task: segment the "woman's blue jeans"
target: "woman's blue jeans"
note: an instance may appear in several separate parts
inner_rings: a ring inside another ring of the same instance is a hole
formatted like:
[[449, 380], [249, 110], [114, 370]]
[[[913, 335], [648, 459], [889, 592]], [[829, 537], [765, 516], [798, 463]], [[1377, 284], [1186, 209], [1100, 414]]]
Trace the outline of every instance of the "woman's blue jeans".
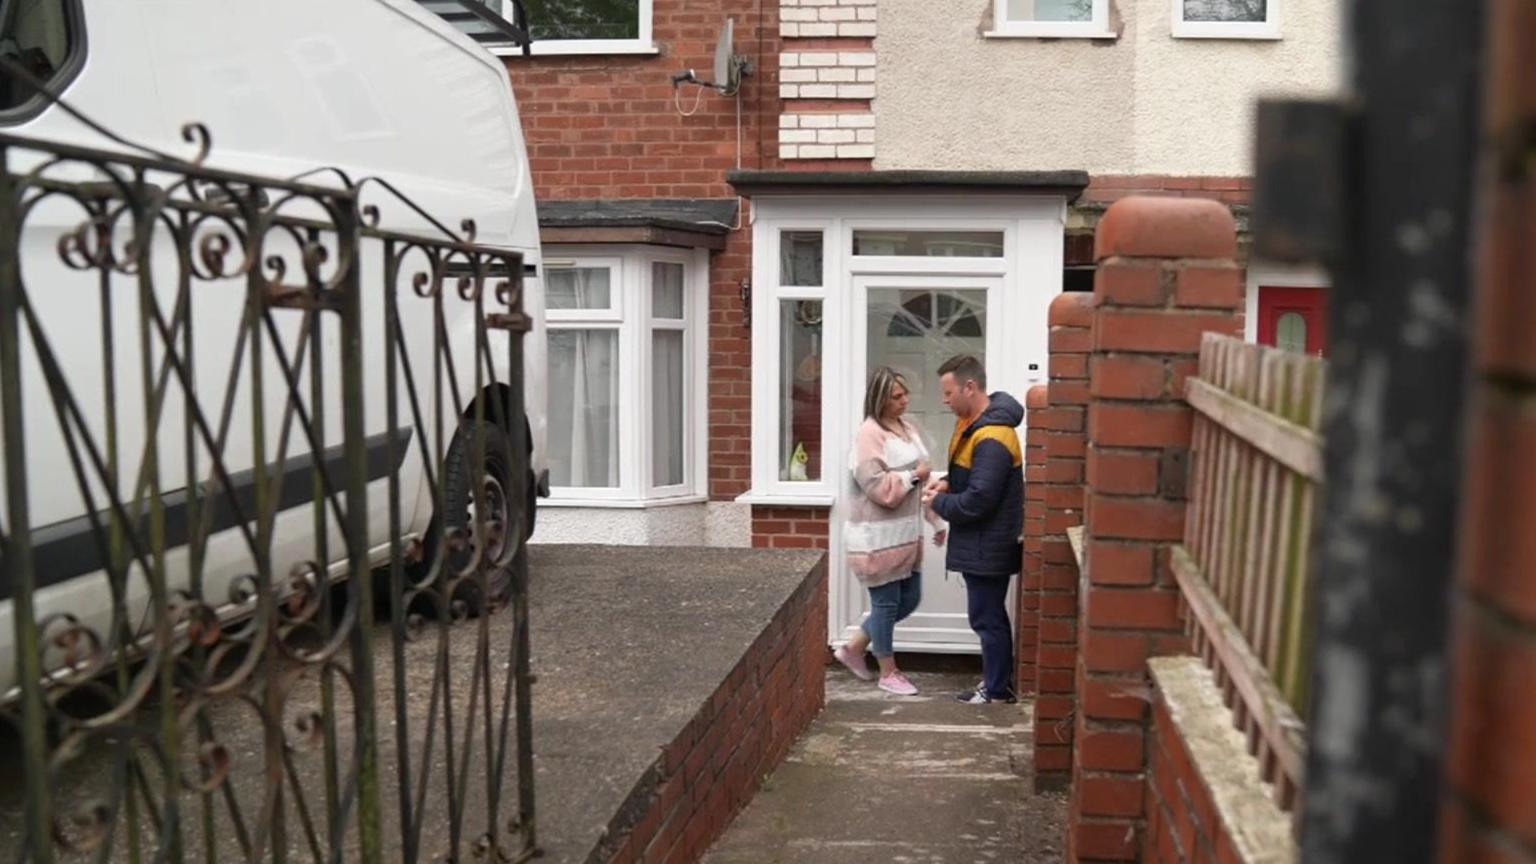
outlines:
[[870, 639], [870, 651], [876, 658], [889, 657], [894, 653], [892, 646], [894, 629], [896, 623], [908, 617], [919, 605], [921, 598], [921, 573], [915, 570], [909, 577], [868, 589], [871, 601], [871, 612], [861, 626]]

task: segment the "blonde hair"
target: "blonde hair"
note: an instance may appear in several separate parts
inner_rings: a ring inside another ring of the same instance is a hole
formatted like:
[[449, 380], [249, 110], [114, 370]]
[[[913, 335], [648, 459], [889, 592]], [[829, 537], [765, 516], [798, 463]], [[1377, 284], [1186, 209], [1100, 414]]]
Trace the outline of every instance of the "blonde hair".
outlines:
[[879, 367], [870, 374], [863, 405], [864, 416], [879, 421], [883, 416], [886, 405], [889, 401], [894, 390], [898, 386], [910, 392], [906, 379], [897, 371], [889, 367]]

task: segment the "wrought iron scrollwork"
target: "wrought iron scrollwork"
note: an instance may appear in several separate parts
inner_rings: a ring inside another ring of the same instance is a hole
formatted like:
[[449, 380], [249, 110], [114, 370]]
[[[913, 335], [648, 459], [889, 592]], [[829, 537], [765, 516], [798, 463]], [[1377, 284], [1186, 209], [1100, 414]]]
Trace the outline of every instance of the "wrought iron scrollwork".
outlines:
[[[0, 669], [0, 745], [10, 738], [20, 753], [12, 792], [0, 791], [0, 855], [23, 860], [519, 861], [534, 853], [525, 515], [529, 469], [523, 401], [521, 255], [479, 243], [472, 220], [452, 231], [387, 182], [332, 170], [284, 180], [210, 168], [212, 135], [195, 123], [182, 132], [193, 153], [183, 158], [129, 144], [117, 153], [0, 134], [0, 465], [5, 483], [0, 508], [1, 604], [12, 613], [17, 661]], [[435, 234], [383, 228], [385, 210], [418, 216]]]

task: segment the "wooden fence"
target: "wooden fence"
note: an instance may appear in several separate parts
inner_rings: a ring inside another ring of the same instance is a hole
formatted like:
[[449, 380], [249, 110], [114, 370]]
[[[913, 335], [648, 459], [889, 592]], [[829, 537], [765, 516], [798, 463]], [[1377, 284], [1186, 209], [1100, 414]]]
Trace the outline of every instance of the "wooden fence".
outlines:
[[1325, 364], [1321, 359], [1207, 334], [1202, 345], [1198, 377], [1188, 380], [1187, 399], [1195, 411], [1190, 496], [1184, 543], [1173, 550], [1173, 568], [1189, 613], [1186, 617], [1194, 648], [1209, 665], [1281, 808], [1293, 809], [1306, 757], [1302, 716], [1306, 715], [1313, 606], [1310, 588], [1310, 531], [1314, 501], [1323, 480], [1320, 422]]

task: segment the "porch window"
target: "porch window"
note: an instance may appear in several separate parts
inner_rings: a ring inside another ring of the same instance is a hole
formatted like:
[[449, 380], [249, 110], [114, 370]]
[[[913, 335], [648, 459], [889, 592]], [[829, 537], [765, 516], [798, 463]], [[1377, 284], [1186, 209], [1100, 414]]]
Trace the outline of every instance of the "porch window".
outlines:
[[852, 243], [854, 256], [935, 257], [961, 257], [1002, 258], [1004, 251], [1004, 232], [970, 231], [854, 230]]
[[1172, 35], [1179, 38], [1281, 39], [1279, 16], [1280, 0], [1172, 0]]
[[753, 462], [752, 495], [760, 500], [803, 504], [830, 503], [831, 493], [824, 464], [828, 445], [824, 408], [827, 380], [825, 367], [836, 349], [824, 324], [833, 301], [826, 286], [841, 254], [830, 244], [828, 226], [812, 222], [775, 228], [762, 239], [765, 254], [760, 270], [764, 283], [753, 320]]
[[822, 476], [821, 418], [822, 374], [821, 335], [824, 305], [820, 299], [782, 300], [779, 318], [781, 341], [779, 354], [782, 364], [779, 376], [779, 408], [781, 423], [779, 434], [779, 480], [788, 482], [819, 481]]
[[1111, 38], [1115, 35], [1109, 28], [1109, 0], [994, 0], [994, 28], [985, 35], [992, 37], [1089, 38]]
[[647, 249], [583, 249], [571, 257], [558, 257], [559, 250], [553, 246], [544, 264], [549, 357], [549, 453], [553, 498], [558, 502], [624, 506], [655, 500], [696, 497], [705, 472], [699, 464], [703, 439], [704, 329], [707, 302], [703, 268], [691, 253]]
[[[525, 0], [533, 54], [589, 54], [656, 53], [653, 37], [653, 0]], [[511, 0], [503, 0], [503, 17], [512, 20], [513, 13]]]

